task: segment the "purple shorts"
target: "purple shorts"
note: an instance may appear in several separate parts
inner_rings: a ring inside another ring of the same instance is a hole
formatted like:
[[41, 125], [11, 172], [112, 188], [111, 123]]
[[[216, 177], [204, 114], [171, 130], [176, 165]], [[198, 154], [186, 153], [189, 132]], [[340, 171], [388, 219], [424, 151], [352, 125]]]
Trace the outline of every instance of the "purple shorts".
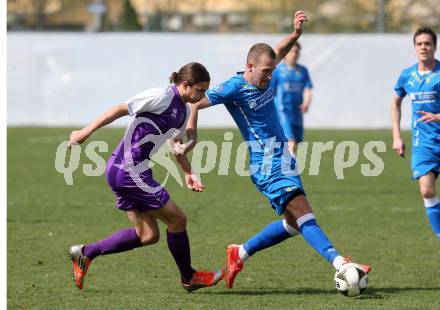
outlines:
[[122, 211], [136, 210], [141, 212], [160, 209], [167, 203], [170, 197], [167, 191], [156, 181], [153, 178], [151, 169], [148, 170], [139, 175], [136, 183], [130, 173], [114, 165], [119, 162], [115, 156], [111, 156], [107, 164], [106, 175], [107, 182], [116, 196], [116, 207]]

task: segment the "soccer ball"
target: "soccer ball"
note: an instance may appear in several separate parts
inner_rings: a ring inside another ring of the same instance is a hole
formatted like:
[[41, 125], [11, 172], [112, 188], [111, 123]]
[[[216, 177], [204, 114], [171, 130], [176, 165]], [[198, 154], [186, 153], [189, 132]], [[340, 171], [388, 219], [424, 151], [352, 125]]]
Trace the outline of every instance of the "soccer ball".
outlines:
[[338, 291], [344, 295], [350, 297], [354, 297], [359, 295], [363, 293], [367, 287], [368, 280], [368, 276], [366, 272], [362, 270], [359, 266], [353, 263], [349, 263], [344, 265], [340, 271], [336, 272], [334, 280], [335, 280], [335, 286]]

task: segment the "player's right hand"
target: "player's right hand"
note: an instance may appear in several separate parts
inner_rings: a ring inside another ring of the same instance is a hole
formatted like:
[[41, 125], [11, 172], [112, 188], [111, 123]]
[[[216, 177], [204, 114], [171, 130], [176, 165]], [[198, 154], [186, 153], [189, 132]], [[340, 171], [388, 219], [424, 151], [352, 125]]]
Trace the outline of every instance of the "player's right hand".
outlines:
[[308, 19], [304, 12], [300, 10], [295, 12], [293, 22], [294, 29], [297, 34], [301, 35], [302, 31], [302, 26], [303, 22], [307, 22], [308, 20]]
[[405, 153], [405, 147], [404, 140], [401, 138], [395, 138], [397, 139], [393, 139], [393, 149], [399, 156], [404, 157]]
[[70, 145], [74, 145], [83, 143], [89, 136], [90, 134], [83, 129], [76, 131], [72, 131], [70, 135], [69, 142], [70, 140]]

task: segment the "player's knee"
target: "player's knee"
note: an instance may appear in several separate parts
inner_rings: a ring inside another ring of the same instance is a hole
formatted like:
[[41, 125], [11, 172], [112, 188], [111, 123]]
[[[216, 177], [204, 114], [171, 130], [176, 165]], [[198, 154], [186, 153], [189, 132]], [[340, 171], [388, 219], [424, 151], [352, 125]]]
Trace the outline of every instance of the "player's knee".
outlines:
[[143, 246], [154, 244], [158, 242], [160, 238], [160, 234], [159, 231], [152, 231], [148, 232], [143, 232], [139, 238], [142, 245]]
[[435, 189], [432, 187], [421, 187], [420, 190], [421, 194], [424, 199], [429, 199], [434, 197], [436, 193], [435, 194]]
[[172, 220], [168, 225], [169, 230], [172, 231], [182, 231], [186, 229], [187, 219], [186, 215], [182, 212], [180, 212], [174, 216]]

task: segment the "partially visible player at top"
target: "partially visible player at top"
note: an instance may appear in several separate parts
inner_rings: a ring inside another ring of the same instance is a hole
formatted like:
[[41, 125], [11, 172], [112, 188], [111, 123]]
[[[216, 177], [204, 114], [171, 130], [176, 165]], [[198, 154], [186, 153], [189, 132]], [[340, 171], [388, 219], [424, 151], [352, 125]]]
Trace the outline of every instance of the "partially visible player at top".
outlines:
[[416, 30], [413, 37], [414, 48], [418, 59], [417, 63], [403, 70], [394, 88], [395, 94], [392, 101], [391, 110], [393, 141], [393, 148], [397, 154], [403, 157], [405, 153], [405, 145], [401, 135], [400, 125], [402, 100], [407, 95], [411, 98], [412, 110], [412, 149], [411, 166], [413, 174], [413, 180], [418, 180], [420, 192], [423, 199], [427, 217], [436, 236], [440, 239], [440, 205], [436, 190], [436, 180], [440, 171], [440, 62], [435, 57], [437, 38], [435, 32], [427, 26]]
[[[305, 195], [300, 177], [296, 174], [289, 171], [291, 163], [296, 164], [294, 159], [288, 149], [287, 141], [277, 115], [273, 94], [270, 84], [272, 73], [276, 66], [285, 56], [302, 33], [302, 24], [308, 20], [303, 11], [297, 11], [293, 17], [294, 32], [290, 34], [281, 41], [274, 50], [268, 45], [264, 43], [259, 43], [252, 46], [247, 56], [245, 71], [234, 76], [228, 80], [207, 91], [206, 97], [191, 108], [195, 110], [209, 107], [218, 104], [224, 104], [238, 126], [250, 152], [251, 179], [259, 191], [265, 195], [277, 215], [282, 215], [285, 219], [276, 221], [270, 224], [243, 244], [230, 244], [227, 249], [227, 271], [225, 276], [227, 287], [232, 288], [236, 276], [243, 268], [245, 262], [257, 252], [275, 245], [289, 238], [301, 234], [308, 243], [312, 247], [338, 271], [342, 272], [350, 261], [339, 254], [327, 237], [318, 225], [310, 205]], [[188, 124], [188, 128], [195, 129], [198, 115], [194, 113]], [[360, 265], [366, 272], [370, 271], [370, 266]]]
[[[84, 245], [75, 245], [69, 248], [69, 255], [73, 263], [74, 279], [79, 289], [83, 288], [84, 278], [91, 262], [99, 256], [127, 251], [140, 247], [155, 244], [159, 239], [158, 219], [167, 226], [167, 239], [168, 247], [180, 272], [182, 287], [188, 291], [217, 284], [224, 276], [224, 270], [215, 272], [195, 271], [191, 265], [190, 245], [186, 229], [187, 218], [183, 212], [171, 199], [166, 189], [153, 179], [152, 171], [147, 166], [140, 170], [135, 170], [134, 166], [142, 168], [142, 163], [151, 158], [153, 154], [167, 139], [166, 134], [171, 132], [173, 138], [170, 143], [172, 153], [176, 154], [177, 161], [184, 172], [187, 188], [200, 193], [204, 187], [192, 172], [190, 164], [186, 156], [182, 141], [190, 111], [187, 103], [196, 103], [202, 98], [210, 83], [210, 76], [205, 67], [198, 63], [189, 63], [173, 74], [170, 79], [172, 84], [161, 88], [148, 89], [113, 107], [81, 130], [72, 132], [70, 136], [71, 144], [78, 144], [83, 142], [96, 130], [126, 115], [133, 115], [134, 119], [125, 135], [108, 160], [105, 178], [116, 197], [116, 207], [126, 213], [133, 226], [116, 232], [102, 240]], [[188, 139], [191, 139], [191, 132], [187, 131]]]
[[271, 86], [274, 91], [274, 96], [279, 118], [285, 135], [288, 140], [290, 149], [296, 154], [298, 143], [302, 142], [304, 134], [303, 118], [303, 114], [307, 112], [310, 106], [312, 98], [312, 83], [307, 68], [298, 63], [301, 49], [301, 45], [296, 41], [285, 57], [283, 62], [277, 66], [273, 73], [271, 81]]

